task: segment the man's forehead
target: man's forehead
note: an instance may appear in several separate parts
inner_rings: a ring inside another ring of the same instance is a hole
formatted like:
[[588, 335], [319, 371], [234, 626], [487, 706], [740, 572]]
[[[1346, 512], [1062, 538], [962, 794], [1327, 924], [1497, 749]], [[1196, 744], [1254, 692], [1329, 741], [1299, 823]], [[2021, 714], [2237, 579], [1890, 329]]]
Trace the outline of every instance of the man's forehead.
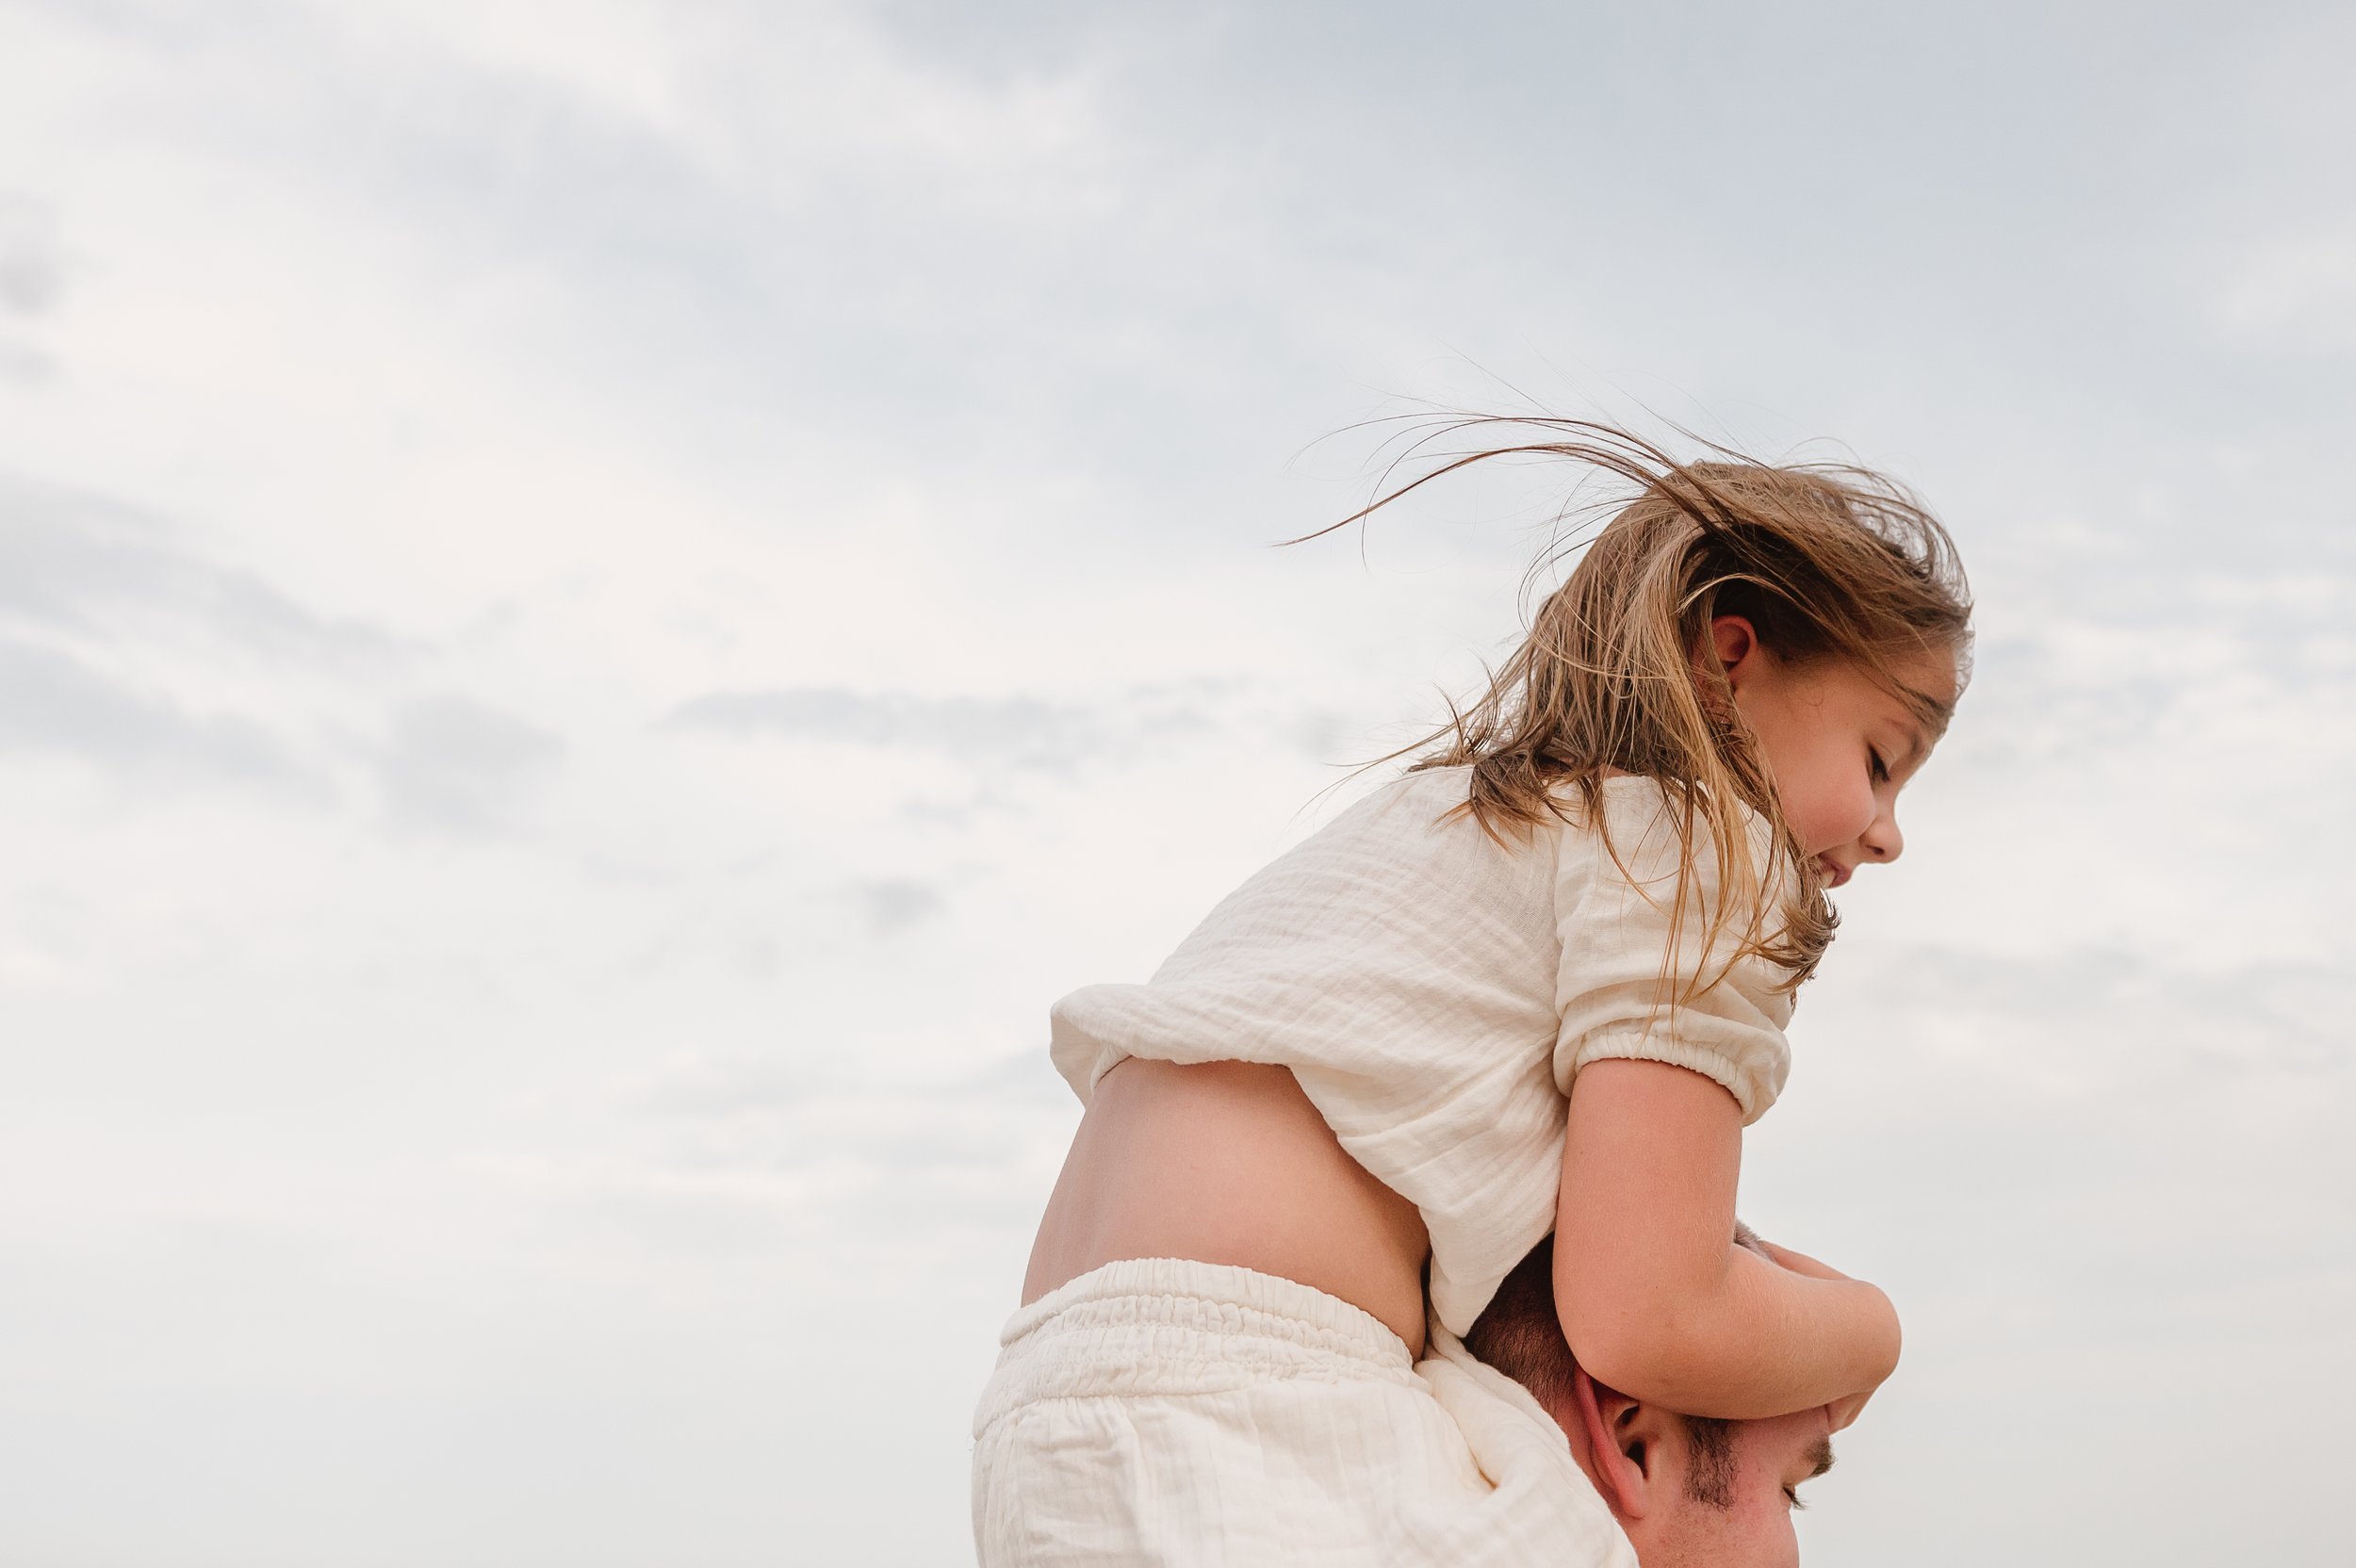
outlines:
[[1813, 1411], [1790, 1416], [1742, 1424], [1755, 1441], [1753, 1462], [1773, 1473], [1783, 1485], [1818, 1478], [1833, 1468], [1835, 1457], [1830, 1434], [1825, 1429], [1823, 1411]]

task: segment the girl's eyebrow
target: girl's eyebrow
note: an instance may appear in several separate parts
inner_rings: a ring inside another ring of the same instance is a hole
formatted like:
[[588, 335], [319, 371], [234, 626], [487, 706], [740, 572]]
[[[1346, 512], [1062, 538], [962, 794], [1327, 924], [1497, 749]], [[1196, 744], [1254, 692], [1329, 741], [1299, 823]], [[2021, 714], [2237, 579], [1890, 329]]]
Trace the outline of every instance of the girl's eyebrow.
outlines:
[[1893, 771], [1905, 772], [1919, 762], [1938, 737], [1943, 735], [1953, 715], [1955, 705], [1954, 700], [1944, 700], [1900, 682], [1896, 688], [1901, 705], [1906, 711], [1907, 750], [1895, 763]]
[[1901, 684], [1898, 689], [1902, 702], [1916, 724], [1933, 734], [1943, 734], [1951, 722], [1955, 704], [1954, 698], [1944, 699], [1912, 687]]
[[1804, 1456], [1812, 1465], [1806, 1479], [1813, 1479], [1822, 1477], [1834, 1467], [1836, 1460], [1829, 1436], [1819, 1438]]

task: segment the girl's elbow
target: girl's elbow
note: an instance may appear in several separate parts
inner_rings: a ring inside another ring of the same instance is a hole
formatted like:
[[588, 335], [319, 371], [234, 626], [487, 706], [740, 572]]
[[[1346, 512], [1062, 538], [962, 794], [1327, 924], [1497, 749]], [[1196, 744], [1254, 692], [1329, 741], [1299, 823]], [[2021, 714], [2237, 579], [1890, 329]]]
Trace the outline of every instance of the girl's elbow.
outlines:
[[1561, 1313], [1562, 1330], [1575, 1360], [1597, 1383], [1638, 1399], [1661, 1400], [1670, 1396], [1693, 1366], [1699, 1347], [1666, 1315], [1625, 1311], [1594, 1315], [1567, 1307]]

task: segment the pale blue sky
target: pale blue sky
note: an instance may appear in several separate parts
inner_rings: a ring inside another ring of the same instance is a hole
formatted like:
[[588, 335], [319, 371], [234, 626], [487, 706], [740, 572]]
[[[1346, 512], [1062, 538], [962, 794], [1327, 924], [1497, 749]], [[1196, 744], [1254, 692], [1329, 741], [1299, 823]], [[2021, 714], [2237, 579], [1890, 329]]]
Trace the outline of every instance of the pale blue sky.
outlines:
[[1532, 469], [1459, 485], [1350, 538], [1270, 550], [1365, 497], [1372, 438], [1327, 434], [1429, 399], [1667, 417], [1775, 455], [1826, 440], [1914, 482], [1954, 525], [1983, 599], [1979, 675], [1951, 741], [1908, 800], [1908, 862], [1844, 892], [1844, 936], [1798, 1015], [1792, 1087], [1749, 1151], [1746, 1208], [1759, 1226], [1890, 1286], [1909, 1350], [1801, 1524], [1810, 1563], [2341, 1564], [2356, 1551], [2338, 1493], [2356, 1320], [2346, 781], [2356, 760], [2356, 532], [2338, 456], [2356, 408], [2356, 117], [2340, 79], [2356, 26], [2327, 6], [990, 7], [0, 0], [0, 1558], [32, 1564], [934, 1564], [966, 1556], [966, 1424], [1075, 1107], [1044, 1060], [1045, 1006], [1074, 985], [1142, 975], [1220, 892], [1351, 795], [1339, 767], [1388, 748], [1504, 646], [1556, 481]]

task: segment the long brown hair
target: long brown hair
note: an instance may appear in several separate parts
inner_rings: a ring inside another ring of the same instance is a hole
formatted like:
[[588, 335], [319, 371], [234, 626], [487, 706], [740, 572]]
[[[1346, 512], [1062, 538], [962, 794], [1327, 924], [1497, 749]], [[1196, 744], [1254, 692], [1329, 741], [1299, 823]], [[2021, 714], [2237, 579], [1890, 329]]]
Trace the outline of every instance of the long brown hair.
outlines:
[[[1935, 733], [1944, 728], [1952, 703], [1907, 684], [1900, 669], [1929, 655], [1955, 659], [1959, 679], [1970, 650], [1970, 588], [1948, 531], [1898, 482], [1852, 464], [1768, 465], [1710, 443], [1700, 461], [1679, 461], [1654, 444], [1612, 426], [1576, 419], [1472, 414], [1444, 418], [1409, 450], [1427, 469], [1332, 527], [1356, 522], [1435, 480], [1473, 465], [1517, 457], [1563, 459], [1609, 481], [1615, 495], [1584, 512], [1608, 522], [1568, 529], [1531, 569], [1532, 582], [1578, 550], [1576, 568], [1538, 607], [1524, 639], [1470, 704], [1451, 707], [1450, 721], [1379, 761], [1417, 754], [1413, 768], [1469, 767], [1468, 812], [1496, 839], [1529, 830], [1550, 815], [1603, 825], [1603, 781], [1618, 773], [1655, 778], [1667, 792], [1679, 841], [1679, 866], [1663, 980], [1677, 967], [1677, 943], [1696, 890], [1697, 855], [1710, 854], [1719, 894], [1701, 932], [1701, 953], [1714, 952], [1739, 911], [1748, 911], [1726, 962], [1754, 953], [1787, 970], [1787, 988], [1808, 978], [1830, 942], [1837, 920], [1818, 871], [1786, 824], [1773, 782], [1710, 646], [1712, 618], [1735, 613], [1750, 620], [1762, 645], [1788, 664], [1837, 661], [1856, 666], [1897, 696]], [[1437, 438], [1504, 427], [1531, 439], [1424, 457]], [[1773, 830], [1764, 864], [1753, 850], [1749, 811]], [[1697, 971], [1671, 1005], [1705, 991], [1717, 976]]]

